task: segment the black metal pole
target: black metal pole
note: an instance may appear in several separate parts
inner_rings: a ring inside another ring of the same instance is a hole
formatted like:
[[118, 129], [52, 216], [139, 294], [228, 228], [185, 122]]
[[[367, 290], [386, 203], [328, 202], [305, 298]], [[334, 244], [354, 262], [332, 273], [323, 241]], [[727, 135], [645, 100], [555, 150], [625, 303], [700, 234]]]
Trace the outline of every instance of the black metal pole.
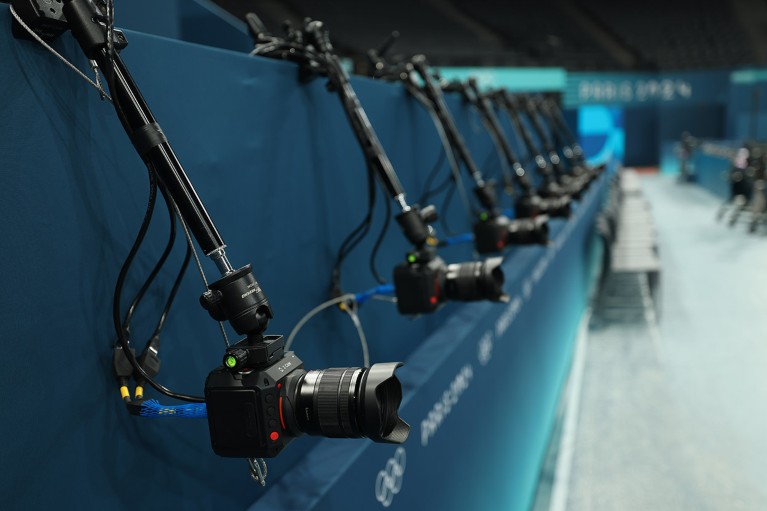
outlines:
[[544, 151], [548, 154], [548, 158], [556, 175], [561, 176], [564, 171], [558, 154], [549, 134], [543, 125], [539, 116], [539, 112], [534, 98], [530, 96], [523, 96], [521, 99], [523, 103], [523, 110], [527, 115], [535, 132], [542, 144]]
[[379, 178], [390, 195], [399, 201], [398, 197], [404, 198], [404, 190], [391, 162], [384, 150], [351, 84], [347, 73], [335, 55], [327, 53], [327, 57], [329, 66], [328, 75], [331, 81], [336, 88], [354, 132], [364, 152], [368, 162], [376, 171]]
[[515, 98], [506, 90], [499, 90], [496, 95], [498, 102], [503, 110], [508, 116], [517, 132], [522, 138], [528, 152], [528, 156], [534, 160], [539, 172], [543, 175], [546, 180], [552, 180], [551, 170], [544, 158], [540, 153], [527, 126], [523, 123], [518, 111], [519, 106]]
[[412, 58], [412, 66], [424, 82], [423, 91], [434, 107], [434, 111], [438, 118], [441, 124], [450, 144], [464, 163], [467, 170], [477, 185], [482, 186], [484, 182], [482, 174], [474, 161], [466, 144], [456, 125], [454, 120], [444, 100], [444, 96], [440, 88], [436, 86], [429, 72], [428, 65], [425, 56], [419, 55]]
[[478, 110], [487, 122], [486, 125], [491, 136], [494, 141], [504, 155], [513, 172], [511, 178], [515, 182], [520, 186], [525, 193], [531, 192], [533, 187], [520, 160], [511, 147], [493, 107], [489, 99], [479, 91], [476, 81], [473, 78], [468, 81], [468, 91], [464, 85], [464, 89], [467, 92], [466, 97]]
[[569, 148], [573, 155], [573, 156], [578, 163], [585, 163], [583, 151], [576, 138], [566, 121], [561, 107], [553, 99], [549, 99], [548, 106], [545, 110], [550, 115], [548, 115], [561, 134], [563, 134], [568, 143]]
[[179, 161], [122, 60], [115, 51], [111, 55], [107, 49], [104, 27], [97, 21], [102, 15], [90, 0], [68, 0], [63, 8], [73, 34], [89, 59], [95, 60], [108, 80], [114, 105], [124, 129], [144, 161], [153, 169], [164, 188], [178, 207], [181, 214], [204, 253], [214, 259], [224, 274], [231, 269], [223, 253], [225, 244]]

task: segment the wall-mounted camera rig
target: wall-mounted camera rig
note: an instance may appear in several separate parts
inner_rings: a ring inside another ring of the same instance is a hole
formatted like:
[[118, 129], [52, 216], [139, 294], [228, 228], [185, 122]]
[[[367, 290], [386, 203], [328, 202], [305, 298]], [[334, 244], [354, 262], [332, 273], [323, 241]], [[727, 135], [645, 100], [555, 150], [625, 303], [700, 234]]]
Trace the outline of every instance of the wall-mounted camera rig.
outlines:
[[[418, 100], [433, 116], [439, 132], [444, 134], [447, 143], [445, 148], [452, 160], [461, 162], [474, 183], [473, 193], [484, 210], [478, 213], [471, 211], [473, 224], [474, 244], [478, 253], [482, 254], [498, 252], [511, 245], [536, 244], [546, 244], [548, 240], [548, 217], [537, 211], [530, 215], [522, 215], [513, 221], [499, 212], [497, 195], [494, 181], [485, 179], [475, 162], [445, 102], [441, 88], [436, 84], [426, 59], [423, 55], [417, 55], [406, 61], [395, 64], [388, 64], [382, 56], [391, 44], [391, 37], [382, 51], [368, 50], [368, 56], [372, 63], [371, 70], [375, 78], [402, 82], [413, 97]], [[456, 175], [454, 179], [461, 179]]]
[[545, 199], [538, 195], [521, 161], [511, 147], [489, 98], [481, 92], [475, 79], [471, 78], [466, 82], [455, 81], [445, 85], [444, 89], [458, 92], [462, 94], [464, 98], [478, 110], [483, 119], [483, 124], [487, 130], [493, 142], [505, 159], [512, 171], [510, 177], [511, 182], [519, 188], [519, 196], [514, 206], [517, 217], [530, 217], [540, 214], [545, 214], [551, 217], [568, 218], [571, 212], [571, 198], [567, 195]]
[[534, 162], [536, 170], [542, 178], [542, 182], [538, 189], [539, 194], [544, 197], [558, 197], [564, 195], [575, 196], [559, 184], [555, 171], [547, 160], [540, 152], [536, 146], [532, 133], [521, 117], [517, 98], [506, 90], [500, 89], [489, 96], [509, 118], [517, 134], [522, 140], [526, 153], [524, 160]]
[[470, 262], [447, 264], [435, 253], [437, 242], [434, 229], [429, 224], [436, 219], [436, 211], [431, 205], [421, 208], [415, 204], [408, 204], [404, 189], [370, 122], [330, 41], [328, 32], [321, 21], [306, 19], [300, 29], [286, 22], [284, 38], [269, 33], [256, 15], [251, 13], [246, 18], [255, 43], [252, 54], [295, 62], [299, 65], [298, 77], [303, 83], [321, 75], [328, 78], [327, 89], [339, 96], [346, 116], [363, 151], [370, 179], [377, 178], [400, 209], [400, 213], [395, 217], [406, 239], [414, 246], [404, 261], [395, 267], [393, 276], [394, 290], [399, 312], [403, 314], [432, 313], [448, 300], [467, 301], [487, 300], [496, 301], [507, 301], [508, 297], [502, 289], [504, 279], [500, 257]]
[[588, 173], [575, 174], [566, 172], [564, 163], [560, 157], [552, 135], [555, 130], [547, 130], [543, 123], [542, 103], [544, 101], [541, 95], [519, 95], [521, 109], [527, 116], [539, 140], [549, 162], [565, 188], [579, 191], [580, 194], [587, 189], [595, 176]]
[[566, 121], [559, 102], [559, 95], [551, 93], [547, 95], [539, 95], [536, 103], [538, 110], [548, 122], [557, 145], [561, 148], [562, 155], [569, 168], [570, 173], [576, 177], [586, 176], [589, 182], [594, 180], [606, 169], [604, 164], [594, 167], [587, 163], [582, 149]]
[[[400, 384], [393, 371], [402, 363], [375, 364], [369, 368], [341, 368], [306, 372], [301, 361], [292, 351], [285, 352], [283, 336], [264, 334], [273, 313], [266, 296], [248, 264], [235, 270], [225, 252], [226, 245], [118, 53], [128, 44], [125, 36], [113, 27], [113, 1], [96, 4], [93, 0], [65, 0], [62, 4], [36, 0], [13, 0], [12, 8], [15, 36], [48, 41], [70, 29], [88, 60], [105, 76], [112, 102], [124, 129], [149, 170], [152, 193], [158, 187], [184, 228], [189, 246], [193, 249], [192, 236], [220, 271], [221, 278], [209, 284], [199, 301], [216, 321], [227, 321], [243, 339], [225, 350], [222, 365], [214, 369], [206, 379], [204, 397], [174, 392], [153, 380], [159, 368], [159, 358], [150, 363], [137, 359], [122, 319], [121, 300], [122, 286], [151, 219], [151, 206], [131, 251], [120, 272], [114, 298], [113, 316], [117, 339], [114, 368], [123, 397], [132, 413], [145, 416], [207, 416], [213, 451], [222, 456], [248, 458], [252, 476], [263, 485], [265, 476], [264, 458], [275, 456], [296, 437], [304, 433], [329, 437], [367, 437], [376, 442], [403, 443], [408, 436], [409, 426], [397, 416], [402, 395]], [[153, 401], [144, 401], [142, 392], [132, 401], [126, 384], [131, 376], [142, 382], [147, 382], [164, 395], [198, 404], [191, 408], [158, 405]], [[150, 192], [150, 206], [154, 205], [154, 195]]]

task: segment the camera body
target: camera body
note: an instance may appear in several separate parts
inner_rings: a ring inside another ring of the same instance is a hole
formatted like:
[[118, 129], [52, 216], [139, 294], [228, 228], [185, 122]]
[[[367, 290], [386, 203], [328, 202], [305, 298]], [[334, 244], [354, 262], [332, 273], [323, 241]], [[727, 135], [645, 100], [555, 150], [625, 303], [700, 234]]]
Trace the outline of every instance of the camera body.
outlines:
[[488, 215], [476, 222], [473, 227], [473, 231], [475, 239], [475, 247], [478, 253], [482, 254], [498, 252], [502, 251], [506, 246], [513, 245], [548, 244], [548, 215], [539, 215], [533, 218], [526, 218], [510, 219], [503, 215]]
[[420, 314], [434, 312], [448, 300], [461, 301], [487, 300], [501, 302], [508, 301], [508, 296], [503, 291], [504, 275], [501, 267], [502, 257], [493, 257], [480, 261], [473, 261], [448, 265], [429, 248], [425, 248], [418, 252], [410, 253], [407, 261], [396, 266], [394, 272], [394, 283], [398, 309], [401, 314]]
[[445, 278], [446, 263], [429, 249], [424, 249], [420, 252], [429, 252], [430, 256], [415, 254], [408, 254], [408, 262], [402, 263], [395, 267], [393, 276], [398, 310], [401, 314], [420, 314], [433, 312], [442, 306], [446, 299], [445, 292], [446, 285]]
[[564, 195], [557, 197], [543, 198], [538, 195], [532, 194], [524, 194], [516, 201], [514, 205], [516, 216], [520, 218], [531, 218], [541, 214], [544, 214], [554, 218], [568, 218], [571, 214], [572, 209], [571, 205], [572, 201], [568, 195]]
[[[292, 352], [284, 353], [284, 342], [282, 336], [265, 336], [262, 347], [244, 346], [239, 343], [228, 350], [224, 364], [211, 372], [206, 379], [205, 394], [212, 448], [217, 455], [228, 457], [265, 458], [275, 457], [294, 438], [283, 425], [281, 406], [288, 376], [297, 372], [303, 372], [303, 362]], [[229, 367], [232, 356], [242, 358], [243, 351], [251, 357], [238, 362], [240, 367]], [[262, 363], [250, 362], [256, 357], [262, 356], [257, 353], [247, 353], [254, 350], [261, 351], [266, 358]]]
[[212, 371], [206, 380], [205, 393], [212, 448], [216, 454], [226, 457], [267, 458], [274, 457], [295, 438], [303, 434], [337, 438], [367, 438], [378, 443], [402, 443], [407, 439], [410, 427], [397, 415], [402, 396], [401, 384], [394, 373], [402, 362], [375, 364], [368, 368], [334, 368], [306, 371], [302, 361], [292, 352], [285, 353], [283, 336], [265, 336], [256, 343], [246, 339], [227, 349], [223, 365]]
[[474, 241], [475, 249], [481, 254], [500, 252], [507, 246], [509, 227], [511, 220], [507, 217], [503, 215], [495, 215], [489, 217], [485, 216], [480, 218], [473, 226]]

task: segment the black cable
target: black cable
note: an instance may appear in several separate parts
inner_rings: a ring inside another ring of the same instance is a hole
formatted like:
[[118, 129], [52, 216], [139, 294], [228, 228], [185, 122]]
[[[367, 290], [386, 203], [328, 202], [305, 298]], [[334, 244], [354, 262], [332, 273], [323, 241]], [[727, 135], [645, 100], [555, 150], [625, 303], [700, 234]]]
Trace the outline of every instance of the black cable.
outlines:
[[426, 200], [427, 200], [434, 196], [438, 195], [447, 189], [451, 184], [456, 185], [454, 176], [451, 174], [444, 179], [441, 183], [431, 190], [429, 192], [426, 196]]
[[487, 168], [489, 168], [494, 156], [498, 157], [499, 163], [498, 167], [502, 167], [504, 162], [501, 162], [496, 148], [490, 150], [490, 151], [484, 160], [483, 164], [481, 168], [485, 170], [485, 177], [487, 177]]
[[376, 187], [372, 169], [368, 168], [368, 212], [360, 223], [343, 241], [337, 253], [336, 260], [332, 272], [332, 294], [339, 294], [341, 293], [340, 278], [341, 266], [344, 260], [351, 252], [364, 238], [368, 234], [372, 220], [376, 191]]
[[[337, 252], [331, 275], [331, 291], [332, 295], [341, 294], [341, 267], [345, 259], [359, 244], [368, 234], [371, 226], [375, 201], [376, 187], [373, 171], [368, 164], [368, 211], [360, 222], [343, 240]], [[300, 66], [305, 66], [311, 70], [313, 64], [321, 64], [327, 66], [327, 62], [321, 54], [309, 50], [305, 47], [291, 42], [282, 41], [270, 44], [274, 47], [269, 48], [269, 51], [256, 51], [256, 54], [265, 56], [274, 55], [298, 62]]]
[[351, 252], [367, 233], [370, 227], [375, 199], [375, 182], [372, 173], [368, 173], [368, 210], [363, 220], [346, 238], [339, 249], [339, 257], [337, 260], [337, 266], [338, 268], [346, 256]]
[[424, 191], [418, 199], [417, 203], [423, 206], [427, 205], [426, 202], [435, 193], [430, 187], [441, 169], [446, 157], [446, 152], [444, 149], [440, 151], [438, 156], [424, 183], [423, 187]]
[[[190, 262], [192, 253], [191, 248], [187, 243], [186, 253], [182, 265], [169, 295], [162, 313], [154, 332], [151, 338], [159, 338], [159, 336], [166, 320], [170, 309], [173, 303], [181, 283], [184, 277]], [[159, 344], [154, 346], [156, 349], [159, 348]]]
[[113, 303], [113, 321], [117, 336], [118, 342], [122, 348], [123, 352], [136, 373], [140, 374], [154, 389], [171, 398], [192, 402], [205, 402], [204, 398], [175, 392], [158, 383], [146, 373], [137, 360], [130, 348], [130, 344], [122, 325], [121, 316], [121, 294], [129, 270], [144, 239], [150, 223], [156, 197], [157, 185], [153, 169], [149, 166], [150, 195], [145, 216], [129, 254], [123, 264], [116, 282]]
[[376, 256], [390, 225], [391, 207], [390, 201], [385, 199], [384, 198], [385, 208], [385, 216], [384, 223], [372, 249], [369, 262], [370, 269], [374, 277], [379, 284], [384, 284], [388, 281], [381, 277], [376, 268], [375, 261]]
[[123, 327], [126, 332], [130, 333], [130, 323], [135, 312], [139, 304], [150, 286], [166, 262], [173, 248], [176, 235], [176, 221], [175, 212], [171, 205], [171, 203], [165, 196], [165, 192], [163, 192], [169, 215], [170, 227], [170, 234], [164, 250], [154, 267], [152, 271], [134, 298], [130, 306], [123, 322]]
[[447, 235], [450, 236], [454, 235], [454, 233], [450, 228], [447, 223], [447, 217], [448, 207], [451, 201], [457, 186], [449, 188], [444, 201], [442, 205], [442, 212], [440, 215], [440, 222]]

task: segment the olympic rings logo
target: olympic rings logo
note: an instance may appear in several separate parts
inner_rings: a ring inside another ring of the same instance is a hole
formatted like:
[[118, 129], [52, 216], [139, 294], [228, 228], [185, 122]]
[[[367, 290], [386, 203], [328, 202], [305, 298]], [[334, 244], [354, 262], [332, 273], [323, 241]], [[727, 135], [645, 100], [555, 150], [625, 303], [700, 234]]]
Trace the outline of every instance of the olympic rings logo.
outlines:
[[375, 486], [376, 499], [385, 507], [389, 507], [392, 503], [394, 496], [398, 494], [401, 490], [406, 463], [406, 450], [402, 447], [398, 447], [393, 457], [388, 459], [385, 468], [378, 473]]

